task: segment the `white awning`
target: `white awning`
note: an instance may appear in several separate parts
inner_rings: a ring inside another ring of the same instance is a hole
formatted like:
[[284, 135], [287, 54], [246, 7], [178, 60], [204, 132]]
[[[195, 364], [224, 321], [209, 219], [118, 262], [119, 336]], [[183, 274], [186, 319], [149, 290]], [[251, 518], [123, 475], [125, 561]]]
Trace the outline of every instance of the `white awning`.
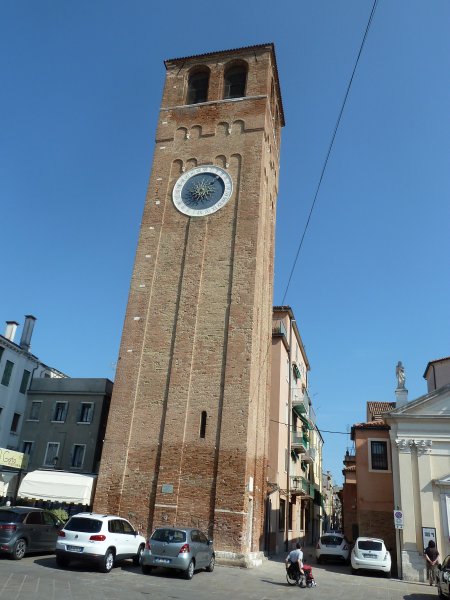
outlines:
[[24, 498], [36, 499], [90, 505], [97, 476], [52, 470], [35, 470], [25, 475], [20, 485], [18, 496]]

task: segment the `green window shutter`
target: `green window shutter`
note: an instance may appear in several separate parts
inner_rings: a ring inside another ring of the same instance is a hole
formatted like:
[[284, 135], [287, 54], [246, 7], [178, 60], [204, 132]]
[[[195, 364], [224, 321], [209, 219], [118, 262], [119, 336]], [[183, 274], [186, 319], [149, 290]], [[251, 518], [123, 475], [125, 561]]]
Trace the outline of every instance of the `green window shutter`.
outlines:
[[20, 387], [20, 393], [24, 394], [26, 393], [31, 372], [27, 370], [24, 370]]
[[8, 360], [7, 359], [1, 382], [1, 384], [7, 387], [9, 385], [14, 365], [15, 364]]

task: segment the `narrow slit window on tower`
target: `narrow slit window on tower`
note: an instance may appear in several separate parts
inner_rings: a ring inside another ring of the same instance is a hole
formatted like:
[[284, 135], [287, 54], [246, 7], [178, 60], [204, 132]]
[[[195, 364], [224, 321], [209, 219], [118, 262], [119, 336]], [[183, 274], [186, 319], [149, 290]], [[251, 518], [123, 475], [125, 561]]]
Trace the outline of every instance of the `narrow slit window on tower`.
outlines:
[[236, 66], [229, 69], [225, 72], [224, 83], [224, 99], [237, 98], [245, 97], [245, 92], [247, 75], [247, 71], [245, 67], [240, 65], [241, 66]]
[[201, 415], [200, 428], [200, 438], [205, 438], [206, 430], [207, 413], [206, 411], [202, 411]]
[[209, 72], [204, 70], [200, 71], [197, 71], [190, 75], [188, 82], [187, 104], [194, 104], [204, 102], [206, 102], [208, 98]]

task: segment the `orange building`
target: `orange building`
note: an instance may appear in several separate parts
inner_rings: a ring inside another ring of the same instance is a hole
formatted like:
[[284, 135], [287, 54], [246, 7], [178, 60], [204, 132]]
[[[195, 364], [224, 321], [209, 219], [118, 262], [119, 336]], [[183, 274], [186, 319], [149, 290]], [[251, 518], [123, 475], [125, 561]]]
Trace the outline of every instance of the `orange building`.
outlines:
[[368, 406], [368, 416], [375, 420], [353, 425], [351, 432], [351, 438], [354, 443], [354, 452], [347, 452], [344, 461], [344, 467], [343, 472], [345, 480], [342, 493], [344, 534], [351, 541], [355, 541], [358, 536], [378, 537], [384, 540], [387, 548], [391, 551], [393, 562], [393, 570], [395, 570], [395, 553], [396, 541], [393, 517], [394, 503], [390, 442], [389, 433], [390, 427], [379, 418], [380, 411], [371, 410], [382, 404], [381, 410], [387, 410], [386, 403], [378, 403], [370, 402]]

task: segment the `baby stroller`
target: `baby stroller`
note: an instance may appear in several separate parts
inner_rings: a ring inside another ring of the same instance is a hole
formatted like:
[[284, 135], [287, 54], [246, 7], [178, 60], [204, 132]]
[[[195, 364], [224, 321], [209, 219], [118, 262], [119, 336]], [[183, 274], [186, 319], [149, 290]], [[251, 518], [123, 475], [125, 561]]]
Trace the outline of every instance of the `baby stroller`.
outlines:
[[289, 585], [298, 585], [301, 587], [314, 587], [316, 584], [313, 575], [311, 566], [304, 563], [301, 572], [299, 569], [297, 563], [288, 563], [286, 567], [286, 578]]

